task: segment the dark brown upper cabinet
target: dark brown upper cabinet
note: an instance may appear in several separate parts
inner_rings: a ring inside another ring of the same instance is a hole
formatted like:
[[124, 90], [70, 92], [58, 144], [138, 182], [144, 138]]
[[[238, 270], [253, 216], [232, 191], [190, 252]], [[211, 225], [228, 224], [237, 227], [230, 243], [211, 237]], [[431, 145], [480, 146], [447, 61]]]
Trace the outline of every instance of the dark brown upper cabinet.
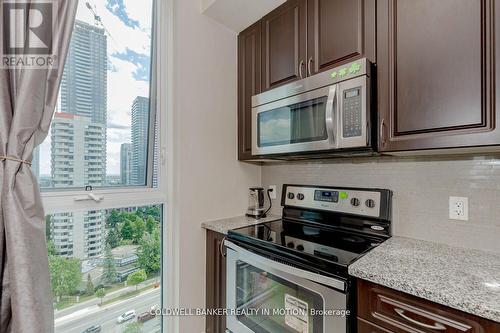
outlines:
[[239, 34], [238, 39], [238, 156], [239, 160], [247, 160], [252, 158], [251, 131], [251, 97], [261, 92], [261, 31], [261, 22], [259, 21]]
[[308, 56], [307, 65], [308, 75], [312, 75], [322, 71], [327, 70], [358, 58], [367, 57], [371, 62], [376, 63], [376, 0], [308, 0]]
[[306, 64], [307, 58], [306, 50], [307, 46], [306, 42], [307, 34], [307, 0], [290, 0], [285, 3], [267, 15], [262, 20], [262, 73], [263, 91], [291, 82], [306, 76]]
[[496, 65], [498, 54], [495, 49], [500, 33], [499, 9], [494, 0], [378, 0], [377, 5], [377, 54], [379, 133], [379, 151], [386, 152], [495, 145], [500, 144], [500, 116], [498, 105], [500, 97], [495, 81], [500, 69]]

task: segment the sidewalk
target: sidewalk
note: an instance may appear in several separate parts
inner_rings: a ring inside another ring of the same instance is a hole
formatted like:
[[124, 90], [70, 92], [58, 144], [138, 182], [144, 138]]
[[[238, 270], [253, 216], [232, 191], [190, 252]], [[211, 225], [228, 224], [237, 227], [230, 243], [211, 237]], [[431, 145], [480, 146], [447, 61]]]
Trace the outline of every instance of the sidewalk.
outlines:
[[[61, 310], [54, 310], [54, 317], [55, 319], [66, 316], [74, 312], [85, 309], [92, 306], [97, 305], [101, 303], [101, 298], [95, 298], [79, 303], [78, 303], [68, 307]], [[110, 293], [105, 296], [102, 301], [105, 302], [128, 293], [136, 290], [136, 286], [128, 286]], [[145, 281], [137, 285], [137, 290], [142, 288], [153, 284], [157, 281], [159, 281], [159, 278], [154, 278]]]

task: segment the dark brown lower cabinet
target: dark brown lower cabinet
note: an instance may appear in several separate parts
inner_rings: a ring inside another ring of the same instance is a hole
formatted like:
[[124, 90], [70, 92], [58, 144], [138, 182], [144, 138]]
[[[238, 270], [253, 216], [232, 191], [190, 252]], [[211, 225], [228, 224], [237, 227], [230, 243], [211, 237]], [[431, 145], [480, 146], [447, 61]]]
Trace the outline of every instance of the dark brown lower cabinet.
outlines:
[[[226, 259], [222, 252], [224, 251], [222, 244], [226, 235], [212, 231], [207, 230], [206, 245], [206, 309], [212, 309], [225, 308], [226, 304]], [[206, 316], [206, 333], [224, 333], [226, 328], [226, 318], [223, 316]]]
[[358, 333], [401, 333], [432, 333], [436, 332], [447, 333], [487, 333], [500, 332], [500, 323], [495, 322], [438, 304], [404, 293], [362, 280], [357, 280], [358, 294], [357, 308], [358, 316]]

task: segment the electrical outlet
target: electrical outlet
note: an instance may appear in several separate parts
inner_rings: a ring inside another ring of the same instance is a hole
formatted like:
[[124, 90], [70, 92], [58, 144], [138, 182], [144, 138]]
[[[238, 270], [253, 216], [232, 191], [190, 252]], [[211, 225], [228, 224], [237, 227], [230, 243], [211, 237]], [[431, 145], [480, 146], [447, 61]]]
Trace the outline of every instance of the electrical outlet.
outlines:
[[274, 200], [275, 199], [277, 198], [277, 186], [275, 185], [271, 185], [270, 184], [269, 189], [272, 189], [272, 192], [270, 194], [270, 198]]
[[468, 198], [466, 197], [449, 197], [449, 217], [450, 219], [467, 221], [469, 219], [468, 206]]

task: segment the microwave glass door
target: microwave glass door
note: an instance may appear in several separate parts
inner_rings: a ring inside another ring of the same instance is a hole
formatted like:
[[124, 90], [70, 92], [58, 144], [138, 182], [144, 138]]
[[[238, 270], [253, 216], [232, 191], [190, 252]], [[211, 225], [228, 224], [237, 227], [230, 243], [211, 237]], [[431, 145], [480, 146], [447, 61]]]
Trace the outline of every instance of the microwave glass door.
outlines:
[[307, 143], [326, 140], [328, 136], [326, 124], [326, 110], [328, 97], [324, 96], [318, 98], [265, 111], [258, 114], [257, 119], [257, 143], [258, 147], [268, 147], [286, 145], [298, 143]]
[[238, 259], [236, 263], [236, 305], [238, 309], [243, 310], [236, 318], [255, 333], [323, 333], [323, 316], [312, 316], [310, 311], [323, 309], [323, 299], [321, 295], [280, 277]]

